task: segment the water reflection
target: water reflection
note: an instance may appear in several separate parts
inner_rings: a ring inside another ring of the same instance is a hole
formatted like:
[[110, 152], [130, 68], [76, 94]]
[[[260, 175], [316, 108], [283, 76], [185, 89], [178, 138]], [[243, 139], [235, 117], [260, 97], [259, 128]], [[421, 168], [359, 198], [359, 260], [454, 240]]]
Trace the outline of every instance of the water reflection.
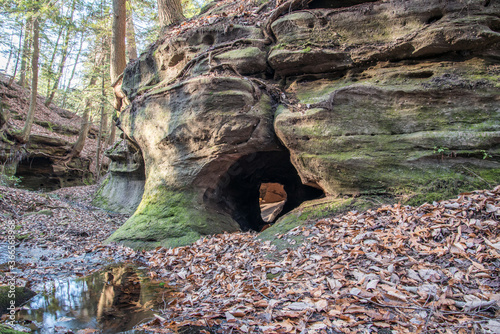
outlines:
[[47, 284], [44, 292], [34, 297], [28, 305], [28, 309], [18, 312], [18, 319], [20, 323], [31, 328], [33, 332], [43, 334], [47, 333], [64, 332], [64, 328], [76, 331], [80, 329], [97, 329], [104, 333], [117, 333], [130, 330], [141, 321], [153, 317], [151, 309], [157, 304], [156, 300], [168, 299], [168, 290], [162, 287], [157, 283], [150, 282], [143, 274], [131, 265], [111, 267], [86, 278], [52, 282]]

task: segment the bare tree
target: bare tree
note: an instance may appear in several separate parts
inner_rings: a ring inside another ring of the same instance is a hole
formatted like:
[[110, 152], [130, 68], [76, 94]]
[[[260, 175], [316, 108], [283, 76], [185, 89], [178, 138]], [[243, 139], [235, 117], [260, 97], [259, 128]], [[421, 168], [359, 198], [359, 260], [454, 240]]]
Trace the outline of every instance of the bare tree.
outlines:
[[30, 50], [30, 33], [32, 29], [32, 19], [33, 18], [29, 17], [26, 19], [25, 28], [25, 33], [22, 52], [21, 61], [20, 76], [19, 85], [24, 86], [25, 84], [27, 67], [28, 57]]
[[79, 156], [84, 147], [86, 139], [87, 138], [91, 123], [90, 120], [90, 98], [86, 96], [84, 104], [84, 113], [82, 117], [80, 129], [78, 138], [74, 145], [73, 144], [72, 150], [67, 157], [68, 161], [75, 157]]
[[135, 59], [138, 57], [137, 52], [135, 36], [135, 28], [133, 19], [132, 0], [128, 0], [127, 12], [126, 35], [126, 42], [127, 52], [129, 61]]
[[8, 86], [11, 86], [14, 81], [17, 74], [18, 66], [21, 55], [21, 47], [23, 31], [23, 27], [21, 27], [19, 38], [19, 42], [18, 53], [17, 55], [13, 73], [11, 78], [8, 83]]
[[71, 88], [71, 83], [75, 74], [77, 66], [78, 66], [79, 59], [82, 52], [84, 39], [85, 39], [84, 31], [81, 31], [81, 36], [79, 48], [72, 71], [66, 86], [64, 90], [61, 107], [64, 108], [66, 104], [67, 95], [69, 91]]
[[[67, 60], [69, 44], [73, 29], [68, 25], [66, 32], [62, 49], [61, 60], [59, 64], [58, 69], [53, 86], [45, 101], [45, 106], [49, 106], [52, 102], [54, 98], [57, 89], [59, 85], [60, 79], [62, 76], [66, 61]], [[76, 4], [76, 0], [73, 0], [69, 19], [70, 23], [73, 19]]]
[[33, 20], [33, 44], [32, 67], [32, 75], [31, 94], [29, 110], [26, 119], [24, 127], [22, 130], [20, 140], [23, 142], [28, 142], [29, 137], [34, 120], [34, 116], [36, 107], [36, 103], [38, 92], [38, 71], [39, 63], [38, 65], [39, 57], [39, 24], [38, 19], [36, 16]]
[[65, 26], [61, 25], [58, 34], [54, 47], [50, 60], [50, 62], [45, 66], [45, 70], [47, 73], [47, 89], [46, 96], [49, 96], [50, 92], [51, 80], [54, 75], [53, 69], [53, 65], [58, 51], [59, 43]]

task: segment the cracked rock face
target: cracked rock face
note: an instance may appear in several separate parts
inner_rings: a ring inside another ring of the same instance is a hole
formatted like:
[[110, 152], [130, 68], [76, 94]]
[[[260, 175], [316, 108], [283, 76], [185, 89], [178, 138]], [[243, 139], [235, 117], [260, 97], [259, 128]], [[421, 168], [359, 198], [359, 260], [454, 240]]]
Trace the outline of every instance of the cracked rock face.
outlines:
[[264, 224], [259, 217], [258, 199], [260, 183], [277, 182], [285, 186], [289, 211], [304, 201], [322, 196], [386, 194], [390, 196], [402, 195], [427, 200], [499, 182], [500, 114], [500, 3], [487, 1], [336, 1], [317, 0], [310, 3], [309, 9], [286, 13], [270, 25], [276, 41], [264, 40], [263, 25], [237, 25], [214, 8], [204, 15], [220, 18], [212, 24], [184, 31], [156, 43], [125, 70], [123, 88], [132, 104], [120, 115], [121, 128], [143, 156], [145, 187], [141, 202], [131, 219], [109, 239], [136, 247], [175, 246], [195, 241], [200, 235], [248, 229], [260, 230]]

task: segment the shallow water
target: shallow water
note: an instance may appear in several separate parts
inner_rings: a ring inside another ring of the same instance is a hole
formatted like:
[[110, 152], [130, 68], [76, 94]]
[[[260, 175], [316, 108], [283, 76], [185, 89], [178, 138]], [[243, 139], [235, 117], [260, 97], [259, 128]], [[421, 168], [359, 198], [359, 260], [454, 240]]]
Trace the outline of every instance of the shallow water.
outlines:
[[70, 329], [75, 333], [81, 329], [96, 329], [104, 333], [142, 333], [132, 329], [136, 325], [154, 317], [153, 307], [161, 307], [169, 298], [170, 289], [158, 282], [151, 282], [142, 272], [131, 265], [111, 266], [86, 278], [58, 280], [46, 284], [44, 292], [37, 295], [21, 310], [17, 314], [18, 323], [32, 329], [35, 334], [63, 333]]

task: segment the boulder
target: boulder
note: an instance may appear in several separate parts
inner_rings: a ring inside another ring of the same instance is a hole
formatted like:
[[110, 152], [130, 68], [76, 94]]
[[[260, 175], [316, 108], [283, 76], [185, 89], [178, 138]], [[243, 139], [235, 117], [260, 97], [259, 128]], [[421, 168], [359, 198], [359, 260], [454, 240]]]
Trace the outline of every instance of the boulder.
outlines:
[[426, 0], [414, 1], [381, 1], [345, 8], [319, 9], [295, 12], [284, 16], [272, 23], [272, 30], [277, 40], [269, 56], [269, 62], [278, 75], [283, 76], [345, 71], [347, 69], [365, 67], [368, 63], [439, 56], [453, 52], [462, 52], [484, 51], [500, 41], [500, 20], [496, 14], [498, 10], [498, 4], [484, 5], [484, 1], [471, 1], [466, 4], [462, 2], [446, 2]]
[[92, 204], [110, 211], [128, 214], [133, 214], [141, 201], [144, 190], [145, 179], [144, 164], [141, 152], [137, 145], [126, 139], [122, 139], [105, 151], [105, 155], [111, 160], [106, 177], [93, 198]]
[[[129, 64], [124, 74], [123, 89], [132, 103], [120, 116], [120, 126], [128, 139], [141, 152], [144, 166], [144, 195], [133, 216], [109, 240], [140, 248], [184, 245], [203, 235], [240, 230], [260, 230], [264, 226], [259, 207], [260, 184], [280, 183], [286, 193], [286, 201], [277, 224], [265, 231], [269, 235], [297, 222], [294, 217], [317, 217], [344, 209], [356, 201], [359, 208], [374, 202], [368, 196], [384, 195], [384, 199], [416, 204], [456, 195], [462, 191], [492, 186], [500, 181], [500, 103], [498, 94], [500, 74], [500, 3], [480, 0], [445, 2], [434, 0], [403, 1], [315, 0], [304, 10], [288, 11], [269, 25], [260, 24], [270, 13], [253, 6], [253, 15], [237, 17], [226, 15], [236, 4], [213, 5], [199, 19], [203, 26], [176, 30], [153, 45], [137, 60]], [[108, 195], [127, 187], [127, 182], [109, 181], [104, 187]], [[138, 160], [110, 154], [115, 166], [136, 165]], [[302, 203], [323, 196], [320, 202]], [[140, 191], [133, 191], [133, 197], [138, 199]]]
[[239, 158], [260, 151], [280, 150], [273, 131], [271, 99], [249, 80], [235, 77], [197, 77], [174, 85], [154, 90], [139, 101], [134, 101], [131, 108], [122, 113], [120, 126], [130, 139], [136, 142], [143, 152], [146, 181], [142, 201], [132, 217], [109, 239], [137, 247], [164, 245], [171, 246], [194, 241], [201, 235], [239, 230], [239, 226], [227, 212], [223, 212], [217, 205], [207, 205], [210, 189], [216, 188], [221, 179]]
[[[488, 70], [488, 65], [476, 58], [460, 64], [429, 63], [388, 69], [383, 67], [373, 68], [359, 75], [368, 79], [353, 79], [340, 81], [322, 80], [305, 83], [295, 83], [291, 88], [303, 106], [303, 110], [296, 112], [282, 106], [277, 112], [275, 127], [278, 136], [289, 150], [303, 182], [316, 182], [330, 195], [353, 195], [392, 191], [410, 193], [423, 186], [436, 192], [458, 189], [457, 184], [472, 184], [476, 187], [488, 186], [483, 179], [488, 175], [495, 181], [498, 174], [498, 162], [488, 157], [499, 153], [500, 129], [499, 99], [496, 83], [485, 76], [475, 80], [477, 74]], [[461, 73], [460, 69], [466, 69], [467, 73]]]

